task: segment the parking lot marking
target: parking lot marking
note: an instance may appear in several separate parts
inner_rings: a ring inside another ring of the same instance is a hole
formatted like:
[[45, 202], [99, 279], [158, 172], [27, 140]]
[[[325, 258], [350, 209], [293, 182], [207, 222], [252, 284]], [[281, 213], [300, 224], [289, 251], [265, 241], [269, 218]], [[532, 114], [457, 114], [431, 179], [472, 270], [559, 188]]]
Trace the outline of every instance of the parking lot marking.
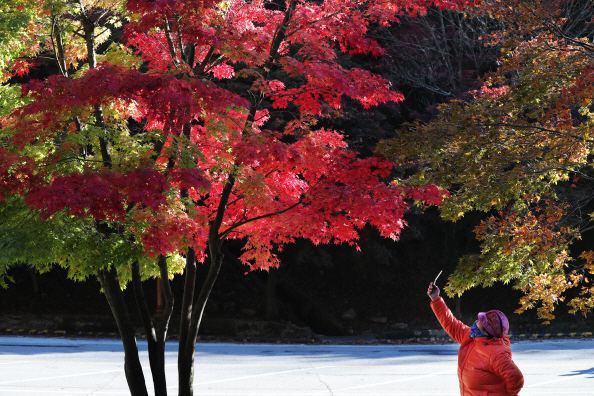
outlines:
[[211, 384], [216, 383], [232, 381], [253, 378], [268, 376], [286, 373], [302, 371], [313, 370], [336, 367], [334, 366], [323, 366], [321, 367], [309, 367], [300, 369], [281, 371], [274, 372], [247, 376], [231, 378], [213, 381], [202, 382], [200, 383], [195, 383], [194, 386]]
[[7, 381], [0, 382], [0, 385], [13, 383], [24, 382], [34, 381], [47, 380], [62, 378], [81, 376], [90, 375], [100, 374], [113, 373], [117, 372], [118, 373], [123, 373], [123, 370], [111, 370], [109, 371], [91, 372], [87, 373], [83, 373], [67, 375], [48, 377], [41, 378], [23, 379], [19, 380]]
[[0, 361], [0, 365], [8, 364], [12, 364], [27, 363], [31, 363], [31, 361], [18, 361], [14, 360], [16, 361]]
[[[432, 377], [443, 374], [452, 373], [452, 370], [448, 370], [444, 371], [431, 374], [419, 376], [412, 376], [408, 378], [403, 378], [395, 380], [381, 382], [351, 387], [333, 390], [331, 392], [337, 392], [358, 389], [366, 388], [381, 385], [402, 382], [413, 380], [418, 380], [420, 379]], [[328, 390], [327, 390], [317, 392], [309, 394], [311, 395], [315, 395], [328, 393]]]

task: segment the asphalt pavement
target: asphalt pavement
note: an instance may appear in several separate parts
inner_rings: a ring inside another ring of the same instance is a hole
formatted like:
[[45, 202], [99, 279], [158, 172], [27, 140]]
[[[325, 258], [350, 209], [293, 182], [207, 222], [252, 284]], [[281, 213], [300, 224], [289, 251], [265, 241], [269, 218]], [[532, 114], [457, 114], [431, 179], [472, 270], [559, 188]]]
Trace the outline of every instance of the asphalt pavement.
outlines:
[[[418, 395], [437, 394], [441, 396], [459, 396], [456, 368], [458, 344], [404, 345], [322, 345], [199, 343], [197, 347], [196, 360], [195, 394], [225, 396], [311, 395], [346, 396]], [[15, 336], [0, 336], [0, 396], [49, 395], [129, 395], [123, 371], [123, 349], [119, 339], [88, 339]], [[560, 340], [512, 341], [513, 358], [525, 377], [525, 387], [519, 395], [592, 395], [594, 384], [594, 341], [590, 339], [580, 340]], [[178, 344], [172, 340], [166, 346], [166, 369], [170, 394], [177, 395], [176, 353]], [[146, 380], [151, 382], [145, 341], [138, 341]]]

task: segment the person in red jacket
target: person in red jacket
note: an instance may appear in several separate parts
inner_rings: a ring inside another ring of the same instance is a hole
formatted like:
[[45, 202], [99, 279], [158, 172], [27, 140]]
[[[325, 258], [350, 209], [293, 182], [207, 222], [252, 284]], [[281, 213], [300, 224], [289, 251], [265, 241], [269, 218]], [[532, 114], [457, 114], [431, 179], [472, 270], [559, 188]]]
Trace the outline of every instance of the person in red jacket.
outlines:
[[512, 360], [509, 338], [506, 336], [509, 329], [508, 321], [504, 314], [497, 310], [479, 313], [478, 318], [472, 327], [467, 326], [455, 318], [441, 297], [439, 288], [431, 282], [427, 292], [432, 301], [430, 305], [443, 328], [460, 346], [458, 357], [458, 373], [461, 396], [517, 396], [524, 384], [523, 375]]

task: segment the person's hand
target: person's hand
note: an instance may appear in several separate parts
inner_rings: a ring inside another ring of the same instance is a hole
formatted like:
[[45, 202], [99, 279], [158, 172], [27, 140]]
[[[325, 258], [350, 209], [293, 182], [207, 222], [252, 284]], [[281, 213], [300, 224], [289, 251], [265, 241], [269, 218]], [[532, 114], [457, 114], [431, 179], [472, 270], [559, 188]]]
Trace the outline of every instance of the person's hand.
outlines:
[[428, 288], [427, 293], [428, 295], [431, 299], [433, 301], [437, 300], [439, 298], [440, 290], [433, 282], [431, 282]]

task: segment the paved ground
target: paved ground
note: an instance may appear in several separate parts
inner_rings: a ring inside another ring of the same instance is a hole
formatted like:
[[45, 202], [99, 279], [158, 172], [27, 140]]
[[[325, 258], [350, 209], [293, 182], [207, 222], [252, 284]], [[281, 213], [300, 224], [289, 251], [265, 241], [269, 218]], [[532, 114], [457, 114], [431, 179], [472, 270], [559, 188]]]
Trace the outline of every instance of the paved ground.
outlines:
[[[378, 345], [374, 346], [247, 344], [198, 343], [195, 387], [197, 395], [237, 396], [308, 395], [348, 396], [417, 395], [438, 394], [442, 396], [459, 396], [456, 374], [457, 345]], [[0, 394], [4, 396], [49, 395], [129, 395], [122, 368], [123, 354], [120, 340], [71, 339], [32, 337], [0, 336]], [[520, 395], [592, 395], [594, 383], [594, 340], [546, 340], [541, 342], [529, 341], [513, 342], [512, 347], [515, 362], [525, 374], [526, 386]], [[172, 395], [176, 395], [176, 342], [171, 342], [167, 348], [167, 371]], [[140, 342], [146, 376], [150, 380], [145, 343]]]

